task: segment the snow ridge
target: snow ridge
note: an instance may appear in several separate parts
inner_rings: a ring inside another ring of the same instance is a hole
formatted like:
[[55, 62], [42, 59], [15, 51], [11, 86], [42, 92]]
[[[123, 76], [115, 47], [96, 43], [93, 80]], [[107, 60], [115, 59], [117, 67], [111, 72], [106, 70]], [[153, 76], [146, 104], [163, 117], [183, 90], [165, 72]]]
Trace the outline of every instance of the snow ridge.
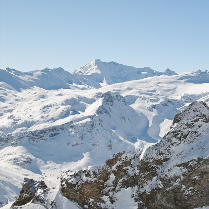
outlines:
[[[8, 209], [18, 197], [25, 179], [25, 184], [32, 182], [32, 187], [38, 185], [43, 181], [47, 192], [34, 188], [32, 196], [34, 200], [20, 207], [28, 209], [50, 207], [49, 204], [56, 203], [56, 209], [78, 208], [76, 198], [69, 197], [69, 193], [64, 194], [69, 188], [60, 188], [68, 183], [76, 182], [77, 187], [74, 193], [79, 194], [78, 188], [86, 182], [95, 182], [100, 175], [101, 181], [94, 197], [91, 197], [91, 203], [95, 204], [94, 199], [99, 193], [101, 202], [100, 208], [122, 208], [125, 200], [127, 208], [137, 208], [140, 202], [148, 208], [164, 208], [152, 197], [158, 197], [175, 205], [171, 196], [179, 191], [185, 192], [181, 196], [192, 194], [193, 202], [196, 208], [209, 205], [196, 182], [194, 186], [202, 197], [202, 204], [196, 198], [189, 182], [193, 182], [201, 176], [201, 172], [206, 173], [202, 177], [206, 183], [208, 152], [208, 113], [209, 92], [208, 71], [200, 71], [179, 75], [168, 69], [164, 72], [159, 72], [149, 68], [137, 68], [112, 62], [104, 62], [100, 60], [95, 60], [72, 73], [68, 72], [61, 68], [51, 69], [47, 68], [39, 71], [23, 72], [12, 69], [0, 70], [0, 204], [3, 208]], [[43, 195], [47, 205], [35, 200]], [[84, 201], [88, 205], [90, 201], [87, 197]], [[98, 185], [91, 185], [86, 191]], [[163, 193], [162, 188], [167, 188], [167, 192]], [[207, 188], [201, 185], [203, 189], [207, 192]], [[191, 208], [185, 200], [186, 207]], [[195, 172], [188, 176], [189, 172]], [[77, 179], [81, 180], [78, 185]], [[172, 185], [177, 186], [177, 190]], [[101, 187], [106, 189], [101, 191]]]
[[67, 172], [63, 176], [61, 180], [61, 190], [63, 195], [69, 199], [78, 203], [81, 208], [115, 208], [121, 201], [121, 193], [128, 191], [124, 197], [129, 205], [133, 208], [169, 208], [173, 209], [180, 208], [198, 208], [209, 204], [208, 197], [209, 192], [207, 188], [208, 185], [209, 145], [207, 134], [209, 129], [209, 107], [203, 102], [195, 102], [190, 105], [181, 113], [176, 116], [173, 123], [174, 125], [165, 137], [158, 143], [148, 147], [141, 158], [142, 152], [134, 153], [118, 153], [110, 159], [106, 161], [105, 165], [99, 168], [91, 168], [87, 170], [79, 171], [72, 174]]
[[140, 68], [133, 67], [120, 64], [119, 64], [115, 62], [102, 62], [101, 60], [97, 59], [95, 60], [75, 71], [74, 73], [81, 82], [85, 82], [87, 80], [95, 86], [93, 87], [100, 87], [104, 85], [118, 83], [124, 82], [132, 80], [137, 80], [149, 77], [164, 75], [176, 75], [176, 73], [168, 69], [164, 72], [162, 72], [156, 71], [148, 67]]

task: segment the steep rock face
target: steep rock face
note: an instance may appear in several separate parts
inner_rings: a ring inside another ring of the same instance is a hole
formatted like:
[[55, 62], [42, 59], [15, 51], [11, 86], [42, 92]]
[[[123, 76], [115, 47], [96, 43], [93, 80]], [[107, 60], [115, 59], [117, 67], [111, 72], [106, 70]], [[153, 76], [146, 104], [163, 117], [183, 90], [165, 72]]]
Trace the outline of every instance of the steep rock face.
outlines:
[[150, 147], [143, 153], [132, 154], [120, 153], [114, 156], [112, 159], [108, 160], [104, 166], [100, 168], [93, 168], [89, 170], [80, 171], [73, 174], [67, 173], [63, 175], [61, 182], [61, 191], [63, 195], [71, 200], [76, 202], [83, 208], [114, 208], [118, 201], [117, 196], [123, 189], [131, 189], [131, 196], [134, 202], [138, 205], [137, 208], [147, 208], [152, 209], [156, 208], [167, 209], [187, 209], [201, 207], [209, 205], [208, 194], [209, 196], [209, 174], [208, 165], [209, 142], [208, 137], [209, 125], [208, 121], [209, 115], [209, 109], [205, 102], [194, 102], [187, 107], [183, 112], [177, 115], [174, 120], [171, 129], [165, 137], [158, 143]]
[[13, 203], [11, 208], [17, 208], [21, 206], [25, 205], [29, 203], [37, 203], [42, 205], [46, 208], [53, 208], [54, 204], [53, 202], [49, 203], [46, 201], [46, 197], [48, 192], [48, 189], [44, 181], [36, 181], [32, 179], [25, 178], [24, 181], [22, 188], [22, 189], [20, 192], [20, 194], [16, 201]]
[[[209, 130], [208, 117], [209, 119], [209, 107], [203, 102], [193, 102], [181, 113], [174, 117], [173, 126], [166, 136], [157, 144], [147, 149], [139, 165], [139, 173], [144, 166], [146, 171], [142, 176], [146, 177], [146, 183], [143, 185], [139, 184], [139, 189], [137, 195], [142, 207], [153, 208], [195, 208], [204, 206], [209, 204], [207, 199], [208, 193], [203, 188], [208, 181], [207, 167], [208, 167], [208, 160], [209, 142], [207, 134]], [[205, 181], [199, 181], [199, 173], [204, 180]]]
[[88, 170], [80, 171], [74, 174], [68, 173], [64, 173], [61, 179], [61, 192], [64, 196], [72, 201], [76, 202], [81, 208], [92, 208], [96, 209], [105, 208], [114, 208], [114, 205], [117, 200], [116, 195], [122, 188], [127, 188], [135, 184], [137, 170], [136, 167], [139, 155], [128, 154], [124, 153], [118, 153], [111, 159], [107, 161], [103, 167]]

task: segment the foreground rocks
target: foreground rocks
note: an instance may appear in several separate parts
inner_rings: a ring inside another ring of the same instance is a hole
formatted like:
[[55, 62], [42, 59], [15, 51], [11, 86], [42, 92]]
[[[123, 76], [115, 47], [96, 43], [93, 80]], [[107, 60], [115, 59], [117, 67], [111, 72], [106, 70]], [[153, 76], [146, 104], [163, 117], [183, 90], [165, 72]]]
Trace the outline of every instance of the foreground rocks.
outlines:
[[114, 205], [117, 200], [117, 193], [122, 189], [132, 188], [132, 196], [134, 200], [138, 205], [138, 208], [161, 209], [187, 209], [201, 207], [209, 205], [209, 160], [208, 156], [209, 152], [209, 139], [208, 135], [209, 127], [209, 108], [204, 102], [194, 102], [187, 107], [184, 111], [176, 116], [170, 131], [160, 142], [148, 148], [144, 154], [119, 153], [105, 163], [103, 167], [86, 170], [71, 174], [66, 173], [62, 179], [61, 184], [61, 191], [64, 196], [73, 201], [78, 203], [83, 208], [114, 208]]
[[[151, 146], [144, 152], [133, 153], [121, 152], [116, 154], [101, 167], [93, 167], [87, 170], [82, 170], [75, 173], [68, 171], [64, 173], [61, 178], [61, 182], [60, 191], [63, 196], [76, 203], [82, 208], [95, 209], [115, 209], [118, 201], [120, 192], [123, 190], [129, 191], [132, 201], [136, 203], [134, 208], [163, 209], [189, 209], [198, 208], [209, 205], [209, 132], [209, 108], [205, 102], [194, 102], [184, 109], [182, 112], [175, 116], [171, 129], [160, 142]], [[26, 204], [30, 202], [38, 201], [47, 208], [50, 208], [46, 198], [47, 188], [44, 182], [36, 182], [32, 180], [26, 180], [18, 198], [13, 205], [13, 207]]]
[[12, 208], [18, 208], [21, 206], [23, 206], [29, 203], [36, 203], [41, 205], [45, 207], [46, 208], [53, 208], [55, 205], [55, 203], [51, 202], [49, 203], [47, 199], [47, 197], [48, 189], [44, 181], [36, 181], [32, 179], [25, 178], [24, 181], [22, 188], [18, 197], [16, 201], [12, 204]]

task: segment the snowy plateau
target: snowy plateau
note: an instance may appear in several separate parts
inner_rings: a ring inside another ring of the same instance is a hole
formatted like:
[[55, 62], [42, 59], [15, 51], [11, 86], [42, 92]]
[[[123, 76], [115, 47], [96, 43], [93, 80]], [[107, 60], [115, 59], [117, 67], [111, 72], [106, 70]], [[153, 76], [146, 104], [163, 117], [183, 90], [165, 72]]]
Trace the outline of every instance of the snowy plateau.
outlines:
[[148, 67], [138, 68], [124, 65], [113, 62], [104, 62], [97, 59], [71, 73], [61, 68], [23, 72], [8, 68], [0, 70], [0, 207], [4, 209], [14, 208], [31, 209], [141, 209], [180, 209], [209, 208], [209, 84], [209, 71], [200, 71], [178, 74], [168, 69], [164, 72], [159, 72]]

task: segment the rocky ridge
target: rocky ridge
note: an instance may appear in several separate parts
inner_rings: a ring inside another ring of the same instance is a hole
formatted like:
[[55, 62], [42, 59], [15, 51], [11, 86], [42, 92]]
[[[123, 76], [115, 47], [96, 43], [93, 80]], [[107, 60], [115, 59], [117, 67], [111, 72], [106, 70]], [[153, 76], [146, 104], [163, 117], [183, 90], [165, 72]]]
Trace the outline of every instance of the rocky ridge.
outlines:
[[[73, 74], [66, 73], [63, 69], [45, 69], [40, 71], [22, 72], [11, 69], [1, 70], [2, 76], [0, 80], [0, 103], [1, 107], [0, 116], [0, 207], [8, 209], [16, 199], [21, 201], [12, 207], [28, 209], [41, 208], [73, 209], [84, 208], [112, 208], [116, 209], [157, 208], [188, 208], [207, 206], [207, 200], [203, 193], [207, 191], [207, 156], [208, 151], [207, 134], [207, 125], [208, 117], [207, 104], [198, 101], [209, 101], [207, 72], [200, 71], [193, 73], [176, 75], [169, 70], [162, 74], [149, 68], [140, 69], [121, 65], [113, 62], [107, 63], [96, 60]], [[46, 191], [39, 187], [43, 182], [47, 186]], [[21, 192], [20, 199], [16, 197], [21, 190], [23, 181], [24, 188]], [[200, 200], [194, 196], [194, 190], [198, 193]], [[199, 181], [192, 187], [193, 178]], [[175, 114], [182, 110], [183, 111], [174, 118]], [[150, 142], [158, 142], [152, 147]], [[23, 193], [31, 193], [30, 198]], [[194, 170], [194, 177], [189, 177]], [[200, 180], [204, 181], [206, 188]], [[74, 188], [75, 181], [78, 185]], [[191, 106], [187, 105], [194, 101]], [[189, 197], [190, 192], [193, 196]]]
[[209, 149], [209, 143], [207, 135], [209, 128], [209, 109], [205, 102], [194, 102], [188, 106], [185, 110], [174, 118], [173, 125], [168, 133], [160, 142], [150, 147], [143, 153], [132, 154], [124, 153], [118, 153], [111, 159], [107, 161], [103, 167], [80, 171], [73, 174], [66, 173], [61, 180], [61, 191], [63, 195], [71, 200], [76, 202], [83, 208], [93, 208], [97, 209], [104, 208], [114, 208], [117, 201], [117, 193], [123, 189], [127, 189], [131, 188], [131, 196], [137, 204], [137, 208], [147, 208], [152, 209], [156, 208], [167, 209], [185, 209], [201, 207], [209, 205], [208, 197], [209, 193], [208, 187], [209, 183], [208, 179], [209, 175], [208, 165], [209, 161], [208, 155]]

